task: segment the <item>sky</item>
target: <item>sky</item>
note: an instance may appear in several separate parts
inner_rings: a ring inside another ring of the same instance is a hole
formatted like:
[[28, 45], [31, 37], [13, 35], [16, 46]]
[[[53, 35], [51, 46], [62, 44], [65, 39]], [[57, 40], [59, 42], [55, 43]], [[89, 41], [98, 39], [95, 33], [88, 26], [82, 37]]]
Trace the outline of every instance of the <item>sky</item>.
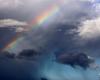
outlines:
[[[0, 0], [0, 47], [0, 51], [8, 51], [17, 55], [22, 51], [26, 49], [33, 49], [44, 54], [45, 55], [53, 55], [51, 54], [55, 52], [58, 54], [74, 52], [85, 52], [94, 57], [100, 57], [99, 50], [100, 45], [99, 39], [100, 41], [100, 13], [100, 0]], [[53, 65], [52, 70], [58, 65], [60, 69], [60, 66], [62, 65], [56, 64]], [[63, 66], [62, 75], [65, 68]], [[73, 69], [71, 68], [67, 67], [70, 69]], [[48, 64], [47, 67], [48, 69]]]
[[[98, 46], [99, 40], [99, 20], [99, 9], [100, 11], [99, 4], [99, 0], [76, 0], [61, 0], [57, 1], [53, 0], [36, 0], [38, 1], [30, 0], [31, 1], [23, 0], [7, 1], [1, 0], [2, 3], [0, 11], [1, 17], [1, 19], [7, 19], [9, 18], [23, 22], [25, 22], [29, 24], [29, 26], [33, 27], [33, 30], [30, 30], [22, 35], [22, 37], [25, 39], [17, 43], [18, 45], [14, 48], [9, 51], [11, 51], [15, 52], [20, 51], [27, 48], [33, 48], [37, 50], [48, 51], [52, 50], [51, 49], [55, 50], [56, 48], [70, 52], [71, 49], [75, 50], [74, 49], [76, 48], [84, 51], [85, 46], [87, 50], [85, 50], [86, 51], [90, 53], [92, 49], [93, 50], [96, 47], [96, 51], [98, 51], [99, 45]], [[63, 40], [59, 40], [59, 37], [63, 38], [61, 39]], [[76, 45], [74, 46], [68, 46], [70, 45]], [[49, 14], [50, 12], [49, 11], [53, 12], [50, 14]], [[45, 17], [45, 16], [47, 16], [46, 20]], [[93, 26], [97, 25], [96, 26], [96, 27]], [[22, 46], [25, 45], [25, 47]], [[16, 5], [11, 5], [14, 4]], [[30, 27], [28, 28], [30, 29]], [[94, 46], [95, 44], [95, 47]], [[81, 48], [83, 49], [80, 49]], [[88, 48], [90, 49], [87, 49]]]

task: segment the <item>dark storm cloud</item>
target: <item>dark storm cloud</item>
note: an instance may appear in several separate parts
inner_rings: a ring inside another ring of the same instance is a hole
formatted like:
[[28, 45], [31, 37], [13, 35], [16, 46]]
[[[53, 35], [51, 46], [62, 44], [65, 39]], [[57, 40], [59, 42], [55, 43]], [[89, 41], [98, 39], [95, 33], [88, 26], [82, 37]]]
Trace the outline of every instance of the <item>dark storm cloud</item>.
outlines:
[[15, 59], [13, 60], [17, 59], [22, 60], [27, 60], [31, 61], [31, 59], [34, 63], [35, 60], [39, 60], [39, 59], [42, 54], [41, 53], [36, 51], [32, 49], [27, 49], [25, 50], [24, 50], [19, 53], [15, 54], [16, 53], [11, 53], [7, 51], [4, 51], [0, 52], [1, 54], [0, 55], [1, 59], [2, 57], [10, 59]]
[[94, 63], [94, 59], [87, 57], [89, 56], [84, 53], [69, 53], [71, 54], [66, 54], [60, 55], [57, 59], [57, 61], [63, 64], [70, 65], [70, 66], [75, 67], [77, 65], [83, 68], [84, 69], [85, 69], [89, 68], [91, 63]]
[[[13, 79], [13, 78], [17, 80], [24, 79], [24, 80], [29, 79], [30, 80], [37, 76], [37, 71], [39, 64], [39, 60], [41, 55], [37, 52], [33, 50], [23, 50], [22, 52], [18, 53], [17, 52], [17, 56], [15, 53], [11, 53], [6, 51], [2, 52], [0, 52], [0, 64], [3, 66], [0, 66], [0, 75], [3, 75], [1, 76], [0, 77], [1, 80], [3, 78], [5, 80], [11, 78], [11, 80]], [[4, 77], [5, 75], [6, 77], [7, 78]]]
[[[4, 52], [0, 52], [0, 66], [1, 64], [0, 69], [0, 79], [3, 80], [9, 80], [7, 79], [14, 80], [23, 80], [21, 79], [26, 80], [39, 80], [37, 77], [38, 71], [39, 61], [37, 61], [41, 58], [40, 57], [39, 55], [41, 54], [37, 54], [39, 53], [33, 50], [26, 50], [24, 51], [23, 51], [17, 55], [14, 53]], [[23, 53], [24, 52], [26, 53]]]
[[26, 49], [28, 50], [24, 50], [19, 53], [19, 54], [15, 57], [19, 59], [24, 59], [32, 61], [39, 60], [42, 54], [41, 53], [31, 49]]

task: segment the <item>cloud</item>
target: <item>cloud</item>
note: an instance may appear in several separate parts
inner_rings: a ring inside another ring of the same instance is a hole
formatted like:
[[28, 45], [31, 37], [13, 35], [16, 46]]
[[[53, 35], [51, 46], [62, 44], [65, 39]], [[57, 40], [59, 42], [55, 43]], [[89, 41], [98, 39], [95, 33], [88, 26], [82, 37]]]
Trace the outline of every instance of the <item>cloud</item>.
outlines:
[[[94, 63], [94, 59], [93, 59], [89, 57], [88, 56], [87, 54], [83, 53], [70, 53], [68, 54], [64, 54], [59, 56], [57, 62], [64, 64], [69, 65], [72, 67], [75, 67], [77, 65], [82, 67], [82, 68], [86, 69], [91, 66], [89, 65], [92, 63]], [[81, 63], [82, 63], [82, 64], [81, 65]]]
[[[40, 13], [44, 12], [44, 11], [49, 9], [54, 5], [58, 6], [56, 7], [59, 8], [59, 12], [56, 14], [58, 15], [55, 20], [53, 20], [54, 18], [51, 20], [56, 21], [57, 19], [58, 23], [60, 20], [60, 23], [62, 19], [64, 23], [65, 22], [67, 21], [69, 22], [71, 20], [76, 19], [77, 16], [81, 13], [84, 15], [88, 13], [91, 9], [90, 8], [91, 2], [90, 2], [87, 0], [83, 1], [85, 0], [57, 0], [59, 1], [51, 0], [28, 0], [30, 1], [24, 0], [9, 0], [11, 1], [7, 0], [1, 0], [1, 4], [0, 7], [3, 12], [6, 13], [6, 11], [10, 13], [9, 10], [13, 13], [10, 14], [16, 15], [15, 16], [19, 14], [14, 13], [14, 11], [18, 13], [23, 14], [21, 17], [23, 16], [25, 17], [28, 16], [32, 19], [33, 18], [36, 16], [40, 15]], [[17, 5], [16, 9], [14, 6], [16, 6]], [[19, 5], [24, 4], [21, 6]], [[24, 16], [25, 14], [27, 16]], [[85, 10], [80, 10], [83, 9]], [[71, 6], [72, 5], [74, 6]], [[4, 6], [6, 7], [3, 7]], [[73, 13], [75, 14], [72, 14]]]
[[5, 20], [0, 20], [0, 25], [3, 26], [3, 25], [6, 26], [13, 26], [14, 25], [19, 26], [22, 25], [20, 26], [27, 25], [25, 22], [21, 22], [16, 20], [10, 19], [3, 19]]
[[27, 49], [22, 51], [18, 54], [17, 54], [16, 58], [19, 59], [20, 59], [33, 60], [34, 61], [35, 60], [39, 60], [40, 55], [41, 56], [40, 52], [38, 52], [32, 49]]
[[97, 19], [87, 20], [83, 22], [82, 23], [80, 27], [79, 25], [78, 32], [79, 33], [78, 36], [79, 36], [83, 39], [85, 40], [86, 39], [94, 39], [100, 37], [100, 17], [95, 18]]
[[[76, 30], [77, 33], [77, 26], [81, 23], [86, 20], [91, 19], [94, 17], [95, 13], [95, 9], [93, 7], [93, 3], [91, 1], [87, 0], [60, 0], [56, 1], [52, 0], [29, 0], [31, 1], [26, 0], [22, 0], [22, 2], [27, 3], [26, 6], [22, 7], [21, 8], [22, 12], [27, 13], [29, 13], [26, 15], [25, 13], [24, 17], [28, 16], [28, 17], [30, 16], [31, 17], [27, 19], [31, 20], [32, 19], [33, 21], [34, 17], [35, 17], [39, 15], [46, 10], [47, 10], [51, 7], [53, 6], [51, 5], [57, 5], [57, 8], [59, 8], [59, 10], [55, 17], [51, 18], [53, 17], [50, 18], [51, 22], [52, 23], [47, 23], [45, 30], [43, 27], [46, 25], [42, 24], [44, 25], [37, 25], [37, 27], [39, 27], [34, 30], [27, 33], [27, 35], [23, 35], [24, 39], [19, 43], [18, 44], [14, 50], [10, 49], [11, 51], [18, 50], [16, 51], [23, 49], [23, 45], [25, 50], [27, 47], [27, 45], [37, 50], [41, 50], [46, 51], [44, 50], [51, 51], [53, 49], [57, 48], [64, 49], [68, 50], [71, 46], [67, 46], [73, 43], [74, 42], [75, 44], [75, 41], [71, 40], [75, 37], [72, 35], [78, 35], [76, 34], [68, 34], [73, 32], [70, 31]], [[59, 39], [59, 37], [61, 38], [63, 39]], [[67, 47], [68, 49], [66, 49]]]
[[[39, 15], [44, 11], [48, 9], [53, 5], [51, 4], [55, 4], [59, 5], [59, 13], [57, 13], [57, 17], [55, 17], [51, 19], [53, 23], [49, 25], [46, 26], [49, 26], [45, 29], [41, 28], [45, 25], [39, 25], [42, 27], [37, 26], [36, 30], [33, 30], [22, 36], [25, 38], [19, 43], [18, 42], [18, 46], [14, 47], [15, 48], [10, 51], [12, 52], [16, 52], [24, 50], [22, 49], [32, 48], [38, 51], [43, 51], [43, 53], [54, 53], [54, 50], [60, 50], [64, 52], [72, 51], [76, 49], [80, 49], [80, 47], [78, 47], [72, 43], [76, 43], [76, 41], [71, 40], [77, 36], [74, 37], [73, 35], [77, 35], [79, 36], [78, 39], [84, 38], [80, 36], [80, 34], [82, 31], [82, 29], [81, 29], [84, 24], [85, 23], [89, 22], [89, 26], [91, 22], [91, 21], [95, 21], [92, 19], [100, 13], [96, 13], [95, 15], [95, 10], [92, 5], [88, 0], [51, 0], [19, 0], [22, 1], [23, 3], [27, 3], [25, 5], [17, 7], [17, 11], [16, 10], [14, 6], [14, 9], [10, 3], [10, 8], [5, 6], [6, 7], [1, 7], [2, 11], [7, 9], [7, 12], [9, 9], [15, 11], [12, 13], [12, 11], [10, 12], [11, 14], [6, 13], [12, 17], [12, 15], [13, 13], [13, 16], [18, 16], [16, 17], [22, 18], [27, 16], [29, 20], [33, 19], [35, 16]], [[74, 71], [72, 68], [68, 66], [68, 67], [58, 64], [53, 63], [47, 60], [48, 56], [51, 57], [51, 55], [45, 54], [47, 55], [46, 60], [47, 63], [44, 63], [47, 65], [43, 65], [46, 67], [44, 67], [41, 65], [43, 68], [41, 69], [43, 72], [45, 76], [50, 77], [50, 79], [54, 79], [55, 80], [57, 77], [57, 80], [60, 79], [67, 79], [74, 78], [78, 76], [81, 76], [81, 78], [79, 79], [83, 79], [83, 74], [85, 74], [84, 71], [78, 69]], [[93, 71], [93, 74], [89, 75], [87, 75], [86, 73], [86, 78], [92, 79], [91, 78], [95, 79], [96, 74]], [[26, 54], [25, 55], [21, 55], [22, 59], [19, 59], [17, 58], [19, 61], [28, 59], [29, 61], [30, 57], [27, 57]], [[92, 34], [95, 35], [94, 33], [95, 31], [96, 33], [96, 28], [94, 32], [93, 32], [89, 30], [90, 31], [90, 35], [88, 36], [90, 36], [92, 32]], [[66, 72], [70, 75], [71, 73], [71, 77], [67, 76], [66, 77]], [[59, 74], [59, 69], [61, 69], [62, 73]], [[79, 24], [82, 23], [82, 27], [81, 25], [79, 29]], [[74, 34], [70, 31], [72, 31], [77, 32]], [[22, 16], [19, 16], [20, 15], [18, 13], [22, 13]], [[53, 65], [51, 69], [50, 68], [51, 64]], [[91, 40], [90, 38], [86, 37], [87, 39]], [[89, 74], [91, 73], [91, 70], [89, 70]], [[78, 73], [76, 72], [75, 71], [78, 71]], [[76, 76], [73, 75], [77, 74], [76, 75]], [[9, 1], [11, 0], [6, 0]], [[93, 26], [92, 28], [94, 29]], [[78, 32], [79, 34], [76, 33]], [[8, 65], [7, 68], [8, 70]], [[19, 71], [21, 72], [20, 69]], [[26, 66], [25, 64], [24, 66]], [[58, 75], [62, 75], [60, 76]], [[26, 13], [28, 14], [25, 14]], [[32, 57], [33, 59], [33, 56]], [[33, 67], [32, 68], [33, 70]], [[86, 72], [87, 74], [87, 71]], [[75, 73], [72, 73], [73, 72]], [[63, 78], [62, 76], [63, 75]], [[92, 76], [94, 77], [91, 77]]]
[[[75, 33], [74, 39], [75, 38], [77, 40], [76, 43], [78, 42], [79, 43], [78, 41], [80, 41], [80, 44], [85, 44], [83, 43], [88, 44], [84, 42], [89, 42], [87, 43], [91, 42], [95, 42], [98, 41], [99, 37], [100, 38], [99, 34], [100, 36], [100, 32], [99, 28], [100, 24], [99, 25], [100, 21], [100, 13], [99, 15], [100, 11], [100, 4], [98, 0], [88, 0], [91, 2], [92, 6], [91, 7], [93, 8], [89, 11], [89, 15], [87, 12], [88, 16], [86, 18], [86, 16], [82, 17], [81, 21], [80, 19], [78, 20], [80, 20], [78, 25], [76, 25], [76, 28], [72, 29], [71, 32], [72, 33], [74, 34]], [[92, 16], [89, 17], [90, 14]], [[92, 10], [92, 13], [91, 11]]]
[[6, 51], [4, 51], [0, 52], [1, 54], [0, 53], [0, 58], [5, 59], [5, 58], [8, 59], [14, 59], [15, 60], [16, 59], [21, 60], [25, 60], [34, 61], [32, 62], [39, 60], [42, 54], [39, 53], [41, 52], [38, 52], [32, 49], [25, 49], [20, 52], [16, 54], [17, 53], [13, 53]]
[[[10, 9], [14, 9], [22, 5], [23, 5], [22, 1], [19, 0], [0, 0], [0, 9], [8, 9], [8, 8]], [[10, 7], [10, 8], [9, 7]]]
[[16, 54], [7, 52], [0, 52], [0, 65], [1, 63], [0, 70], [0, 79], [5, 80], [9, 80], [7, 79], [14, 80], [23, 80], [21, 79], [25, 80], [29, 79], [27, 80], [39, 80], [37, 79], [33, 79], [37, 77], [38, 66], [38, 62], [35, 58], [35, 61], [33, 57], [30, 61], [29, 57], [26, 56], [19, 59], [20, 58], [16, 57]]
[[[16, 32], [21, 32], [26, 30], [26, 28], [28, 29], [27, 27], [28, 27], [28, 24], [25, 22], [18, 21], [13, 19], [2, 19], [2, 20], [0, 20], [0, 28], [4, 27], [15, 28], [16, 29]], [[27, 27], [26, 27], [27, 26]]]

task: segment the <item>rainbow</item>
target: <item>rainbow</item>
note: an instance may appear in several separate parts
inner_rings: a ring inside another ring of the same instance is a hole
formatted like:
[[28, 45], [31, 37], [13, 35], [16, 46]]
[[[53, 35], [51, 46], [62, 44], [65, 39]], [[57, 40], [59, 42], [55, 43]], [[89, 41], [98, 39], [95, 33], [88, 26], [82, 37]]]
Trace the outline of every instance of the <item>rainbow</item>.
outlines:
[[41, 15], [37, 16], [37, 18], [36, 19], [38, 24], [41, 25], [45, 22], [46, 22], [53, 18], [53, 16], [54, 16], [58, 13], [59, 9], [57, 6], [54, 6], [50, 8], [42, 13]]
[[[6, 51], [10, 49], [14, 49], [18, 44], [19, 42], [23, 40], [22, 36], [21, 38], [20, 35], [21, 34], [17, 33], [14, 38], [12, 38], [9, 42], [2, 50], [2, 51]], [[20, 38], [19, 39], [19, 37], [20, 37]]]
[[38, 26], [43, 27], [45, 27], [45, 24], [48, 24], [50, 20], [52, 20], [55, 15], [57, 15], [57, 14], [59, 11], [59, 7], [57, 5], [53, 5], [53, 6], [48, 8], [48, 9], [44, 11], [39, 15], [34, 18], [31, 22], [30, 24], [29, 22], [30, 26], [34, 27], [33, 28]]
[[[48, 9], [44, 11], [39, 15], [34, 18], [30, 23], [29, 21], [29, 26], [32, 26], [33, 29], [35, 26], [39, 26], [43, 27], [44, 24], [48, 24], [49, 21], [56, 15], [57, 15], [57, 14], [59, 11], [59, 7], [57, 5], [53, 5], [53, 6], [48, 8]], [[13, 39], [2, 49], [3, 51], [15, 48], [20, 41], [23, 40], [23, 39], [19, 37], [16, 37]], [[20, 33], [19, 32], [19, 34], [20, 34]], [[17, 33], [17, 35], [18, 35], [18, 34]]]

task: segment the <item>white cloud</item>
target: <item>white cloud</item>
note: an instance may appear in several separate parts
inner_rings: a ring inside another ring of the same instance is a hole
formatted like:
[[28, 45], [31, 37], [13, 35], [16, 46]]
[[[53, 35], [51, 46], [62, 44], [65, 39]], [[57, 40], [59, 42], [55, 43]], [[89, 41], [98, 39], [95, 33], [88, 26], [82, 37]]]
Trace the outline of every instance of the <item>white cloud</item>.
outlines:
[[0, 20], [0, 25], [4, 25], [5, 26], [10, 25], [8, 26], [17, 25], [15, 26], [23, 25], [21, 26], [26, 25], [27, 25], [26, 22], [23, 22], [12, 19], [4, 19]]
[[100, 2], [99, 4], [98, 0], [89, 0], [91, 1], [93, 10], [92, 9], [93, 12], [91, 13], [90, 11], [89, 14], [91, 15], [94, 11], [94, 14], [92, 15], [90, 19], [85, 19], [87, 18], [84, 19], [83, 17], [83, 22], [81, 19], [80, 24], [80, 25], [75, 28], [77, 29], [73, 30], [73, 34], [75, 32], [78, 34], [74, 36], [76, 37], [74, 38], [78, 41], [75, 43], [79, 42], [77, 43], [82, 44], [84, 45], [89, 43], [89, 41], [92, 42], [90, 41], [96, 42], [100, 37]]
[[100, 17], [98, 17], [98, 18], [90, 20], [88, 20], [84, 21], [81, 25], [83, 26], [79, 26], [78, 31], [79, 32], [78, 36], [79, 36], [83, 39], [87, 39], [85, 40], [89, 39], [93, 39], [99, 37], [100, 37]]
[[28, 24], [25, 22], [18, 21], [13, 19], [3, 19], [1, 20], [0, 21], [0, 28], [4, 27], [15, 28], [16, 30], [16, 32], [21, 32], [26, 30], [26, 27], [28, 30], [27, 26], [28, 28]]

